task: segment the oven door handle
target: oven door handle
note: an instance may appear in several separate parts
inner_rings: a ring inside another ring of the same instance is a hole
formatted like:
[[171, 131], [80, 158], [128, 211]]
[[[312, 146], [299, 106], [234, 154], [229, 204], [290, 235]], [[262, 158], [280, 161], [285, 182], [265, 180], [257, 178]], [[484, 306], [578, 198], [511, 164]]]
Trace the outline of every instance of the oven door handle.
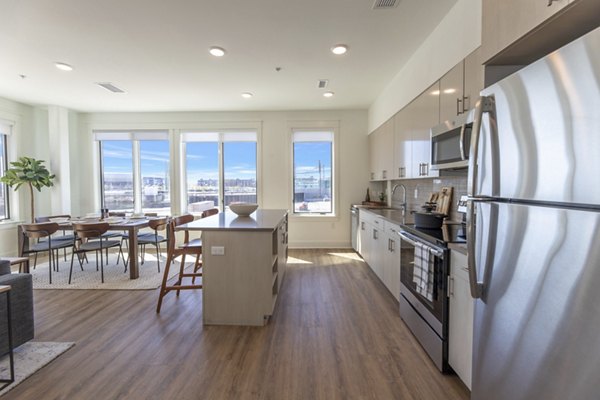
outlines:
[[410, 244], [414, 246], [418, 243], [428, 248], [430, 253], [438, 257], [443, 259], [444, 255], [443, 251], [442, 251], [430, 246], [429, 244], [414, 237], [403, 231], [397, 231], [398, 235], [402, 238], [401, 239], [406, 241]]

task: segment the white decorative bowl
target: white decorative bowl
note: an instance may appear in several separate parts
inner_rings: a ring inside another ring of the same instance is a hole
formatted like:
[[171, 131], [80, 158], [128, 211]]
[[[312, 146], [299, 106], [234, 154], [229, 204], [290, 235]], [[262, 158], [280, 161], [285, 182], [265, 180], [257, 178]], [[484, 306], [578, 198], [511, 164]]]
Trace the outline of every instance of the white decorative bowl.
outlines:
[[251, 214], [258, 208], [258, 204], [250, 203], [233, 203], [229, 205], [230, 210], [239, 216], [247, 217]]

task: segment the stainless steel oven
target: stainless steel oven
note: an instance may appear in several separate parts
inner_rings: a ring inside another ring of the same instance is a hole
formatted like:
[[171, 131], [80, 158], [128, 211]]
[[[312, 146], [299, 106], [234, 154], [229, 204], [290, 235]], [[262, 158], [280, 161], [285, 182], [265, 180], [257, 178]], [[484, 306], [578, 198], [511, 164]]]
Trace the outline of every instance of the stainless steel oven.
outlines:
[[[401, 278], [400, 315], [440, 370], [445, 372], [449, 369], [447, 361], [448, 347], [447, 339], [448, 335], [448, 309], [447, 284], [449, 257], [448, 249], [432, 243], [401, 229], [399, 233], [401, 241]], [[429, 256], [432, 260], [432, 272], [429, 284], [433, 286], [430, 296], [425, 296], [417, 288], [414, 265], [415, 261], [415, 246], [421, 246], [429, 252]]]
[[467, 168], [468, 163], [470, 144], [470, 140], [473, 123], [474, 112], [470, 111], [460, 115], [456, 119], [447, 121], [431, 129], [431, 167], [433, 170]]

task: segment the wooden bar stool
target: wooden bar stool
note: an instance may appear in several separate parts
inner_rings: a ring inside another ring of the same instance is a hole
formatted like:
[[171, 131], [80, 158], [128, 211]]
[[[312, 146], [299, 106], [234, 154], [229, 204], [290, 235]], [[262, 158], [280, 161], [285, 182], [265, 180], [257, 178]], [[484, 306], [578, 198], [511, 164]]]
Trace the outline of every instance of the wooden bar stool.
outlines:
[[[157, 313], [160, 313], [163, 297], [171, 291], [176, 290], [178, 295], [180, 290], [186, 290], [201, 289], [203, 285], [193, 283], [190, 285], [183, 285], [183, 278], [189, 277], [193, 278], [202, 276], [202, 272], [197, 272], [202, 250], [202, 245], [200, 240], [189, 240], [189, 232], [184, 230], [184, 240], [182, 244], [176, 245], [177, 239], [175, 233], [175, 227], [194, 221], [193, 215], [187, 214], [182, 216], [173, 218], [167, 225], [168, 248], [166, 265], [160, 291], [157, 309]], [[170, 268], [173, 260], [178, 256], [182, 256], [181, 261], [179, 275], [177, 281], [172, 285], [167, 285]], [[185, 263], [185, 259], [187, 254], [196, 256], [194, 268], [194, 272], [188, 273], [184, 273]]]

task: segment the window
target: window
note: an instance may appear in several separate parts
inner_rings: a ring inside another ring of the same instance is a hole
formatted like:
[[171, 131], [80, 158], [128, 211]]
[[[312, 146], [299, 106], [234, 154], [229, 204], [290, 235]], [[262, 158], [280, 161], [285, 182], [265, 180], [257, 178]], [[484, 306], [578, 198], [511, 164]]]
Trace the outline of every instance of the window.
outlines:
[[334, 133], [330, 131], [293, 131], [293, 208], [295, 214], [333, 214], [333, 146]]
[[[7, 154], [7, 137], [11, 132], [13, 126], [6, 124], [0, 123], [0, 176], [4, 176], [5, 173], [8, 167]], [[8, 189], [6, 185], [0, 182], [0, 220], [5, 220], [10, 218], [10, 209], [9, 204]]]
[[100, 141], [101, 179], [102, 207], [112, 211], [129, 212], [155, 212], [161, 214], [166, 214], [170, 213], [169, 145], [167, 132], [161, 131], [105, 132], [95, 132], [96, 140]]
[[257, 202], [257, 132], [184, 132], [182, 137], [185, 145], [185, 151], [187, 207], [189, 212], [199, 212], [212, 207], [227, 208], [232, 202]]

